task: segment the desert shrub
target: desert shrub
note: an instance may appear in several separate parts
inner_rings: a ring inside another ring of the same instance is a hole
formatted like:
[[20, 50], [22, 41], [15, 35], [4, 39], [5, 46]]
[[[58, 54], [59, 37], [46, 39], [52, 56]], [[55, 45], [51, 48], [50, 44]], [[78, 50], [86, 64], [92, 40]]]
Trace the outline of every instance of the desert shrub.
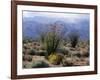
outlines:
[[23, 64], [23, 68], [32, 68], [32, 62], [27, 62]]
[[32, 56], [30, 55], [23, 55], [23, 61], [32, 61]]
[[68, 55], [69, 54], [69, 50], [64, 48], [59, 48], [59, 50], [58, 48], [56, 52], [61, 53], [65, 55]]
[[48, 32], [48, 36], [46, 38], [46, 49], [48, 53], [49, 56], [50, 54], [55, 52], [59, 44], [60, 39], [58, 38], [57, 37], [57, 36], [50, 32], [49, 34]]
[[71, 43], [71, 45], [74, 49], [75, 48], [78, 42], [79, 38], [79, 34], [76, 32], [71, 32], [69, 35], [69, 39]]
[[42, 45], [40, 48], [41, 50], [45, 50], [45, 47]]
[[47, 52], [42, 50], [38, 51], [37, 50], [36, 54], [42, 56], [46, 56], [47, 54]]
[[84, 53], [83, 57], [89, 57], [89, 52], [85, 52], [87, 53]]
[[72, 56], [78, 57], [78, 58], [82, 57], [82, 55], [80, 51], [71, 51]]
[[61, 44], [62, 39], [63, 41], [63, 37], [65, 33], [61, 30], [60, 31], [61, 28], [60, 27], [56, 25], [52, 25], [51, 28], [47, 34], [46, 39], [45, 37], [46, 49], [48, 53], [48, 57], [51, 53], [55, 53], [57, 49], [57, 47], [58, 49]]
[[37, 45], [37, 42], [34, 42], [34, 45]]
[[23, 39], [23, 43], [26, 44], [24, 43], [28, 43], [28, 39]]
[[41, 49], [38, 47], [36, 47], [36, 51], [39, 51]]
[[56, 65], [60, 64], [61, 61], [63, 57], [62, 56], [57, 54], [58, 53], [52, 53], [48, 58], [49, 62], [52, 64]]
[[65, 58], [62, 60], [62, 64], [64, 67], [69, 66], [73, 66], [73, 63], [71, 58]]
[[31, 50], [27, 53], [31, 55], [35, 55], [36, 51], [33, 49], [29, 49]]
[[[56, 24], [52, 24], [54, 25], [49, 25], [47, 30], [45, 31], [41, 31], [42, 29], [38, 32], [41, 33], [40, 36], [40, 41], [44, 48], [47, 52], [47, 53], [46, 56], [47, 54], [46, 59], [51, 53], [55, 53], [57, 48], [60, 46], [62, 40], [65, 33], [64, 30], [60, 30], [63, 28], [61, 25], [59, 26]], [[62, 28], [61, 29], [61, 27], [62, 27]]]
[[40, 68], [49, 67], [49, 64], [45, 63], [47, 62], [41, 61], [37, 61], [32, 63], [32, 68]]
[[78, 57], [79, 57], [79, 58], [83, 56], [79, 53], [78, 53], [74, 55]]
[[63, 42], [63, 45], [66, 46], [67, 44], [67, 42]]
[[24, 43], [23, 46], [24, 49], [27, 49], [28, 48], [26, 43]]
[[33, 39], [29, 38], [31, 39], [28, 39], [28, 42], [33, 42]]
[[40, 50], [46, 50], [44, 46], [42, 46], [41, 45]]
[[37, 48], [35, 45], [34, 47], [35, 51]]
[[85, 46], [85, 48], [83, 48], [80, 52], [83, 58], [84, 57], [89, 57], [89, 48], [88, 50]]
[[39, 42], [37, 45], [38, 46], [40, 46]]

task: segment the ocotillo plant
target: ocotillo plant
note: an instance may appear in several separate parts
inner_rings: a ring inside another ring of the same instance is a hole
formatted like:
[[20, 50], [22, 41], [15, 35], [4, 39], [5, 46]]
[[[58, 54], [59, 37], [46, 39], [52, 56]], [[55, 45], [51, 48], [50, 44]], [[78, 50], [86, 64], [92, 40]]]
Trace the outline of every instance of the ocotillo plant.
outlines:
[[77, 44], [79, 39], [79, 35], [78, 32], [71, 32], [69, 35], [69, 39], [71, 43], [71, 45], [74, 49], [75, 48]]
[[46, 50], [47, 50], [49, 56], [51, 53], [55, 53], [57, 48], [58, 48], [61, 43], [61, 41], [63, 38], [64, 33], [59, 26], [55, 25], [53, 25], [49, 28], [51, 29], [49, 30], [45, 39], [46, 46]]

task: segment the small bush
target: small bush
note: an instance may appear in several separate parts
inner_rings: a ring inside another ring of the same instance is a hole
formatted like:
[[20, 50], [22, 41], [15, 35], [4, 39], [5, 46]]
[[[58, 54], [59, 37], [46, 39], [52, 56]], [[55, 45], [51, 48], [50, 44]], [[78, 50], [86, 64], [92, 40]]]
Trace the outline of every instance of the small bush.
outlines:
[[24, 45], [23, 43], [23, 48], [26, 49], [28, 48], [26, 42]]
[[66, 58], [68, 59], [63, 59], [62, 62], [62, 64], [64, 67], [69, 66], [73, 66], [73, 63], [71, 58]]
[[89, 52], [85, 52], [87, 53], [84, 53], [83, 57], [89, 57]]
[[23, 43], [27, 43], [28, 41], [29, 40], [25, 39], [24, 38]]
[[30, 49], [29, 54], [31, 55], [35, 55], [36, 51], [34, 49]]
[[29, 39], [28, 42], [33, 42], [33, 39]]
[[32, 68], [32, 62], [28, 62], [23, 64], [23, 68]]
[[61, 60], [62, 60], [62, 56], [57, 54], [58, 53], [55, 53], [51, 54], [48, 58], [49, 62], [52, 64], [56, 65], [60, 64]]
[[[55, 53], [57, 49], [61, 44], [61, 42], [65, 33], [66, 32], [59, 27], [62, 27], [56, 24], [52, 24], [54, 25], [50, 25], [50, 27], [46, 33], [45, 36], [43, 35], [40, 36], [44, 38], [41, 38], [40, 40], [43, 44], [43, 45], [45, 48], [47, 52], [47, 56], [45, 57], [48, 57], [51, 53]], [[43, 34], [43, 33], [44, 32], [40, 33]]]
[[48, 64], [43, 61], [36, 61], [38, 62], [33, 62], [32, 64], [32, 68], [40, 68], [49, 67], [49, 64]]
[[69, 50], [64, 48], [60, 48], [56, 50], [58, 51], [56, 52], [61, 53], [65, 55], [68, 55], [69, 54]]
[[30, 55], [23, 55], [23, 60], [26, 61], [32, 61], [32, 56]]
[[82, 56], [79, 52], [78, 54], [75, 55], [80, 58]]
[[67, 44], [67, 42], [64, 42], [63, 45], [66, 46]]
[[42, 50], [41, 51], [37, 51], [36, 54], [42, 56], [46, 56], [47, 52]]
[[43, 46], [42, 45], [40, 49], [42, 50], [46, 50], [47, 49]]

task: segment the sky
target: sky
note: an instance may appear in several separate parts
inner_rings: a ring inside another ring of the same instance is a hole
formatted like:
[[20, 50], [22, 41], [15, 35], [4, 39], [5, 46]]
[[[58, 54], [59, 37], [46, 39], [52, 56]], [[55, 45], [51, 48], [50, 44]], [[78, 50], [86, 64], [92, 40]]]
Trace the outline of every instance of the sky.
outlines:
[[43, 25], [52, 24], [56, 23], [59, 24], [61, 23], [62, 24], [70, 30], [75, 30], [73, 29], [79, 30], [80, 33], [82, 37], [87, 38], [89, 38], [89, 25], [90, 15], [87, 13], [76, 13], [62, 12], [63, 13], [59, 12], [47, 12], [43, 11], [45, 12], [35, 11], [23, 11], [23, 35], [26, 36], [31, 36], [35, 37], [37, 33], [36, 31], [36, 27], [37, 28], [41, 26], [43, 27]]
[[37, 16], [46, 17], [58, 19], [69, 20], [67, 21], [75, 23], [81, 20], [89, 20], [89, 14], [87, 13], [81, 14], [83, 13], [69, 13], [63, 12], [65, 13], [55, 12], [44, 12], [34, 11], [36, 12], [32, 11], [23, 11], [23, 17], [26, 18], [35, 18]]

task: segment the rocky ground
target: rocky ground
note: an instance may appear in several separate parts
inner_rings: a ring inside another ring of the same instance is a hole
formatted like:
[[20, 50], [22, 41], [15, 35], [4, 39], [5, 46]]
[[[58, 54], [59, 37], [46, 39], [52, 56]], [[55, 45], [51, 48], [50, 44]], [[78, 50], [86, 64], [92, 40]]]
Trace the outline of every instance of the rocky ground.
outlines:
[[84, 66], [89, 65], [89, 43], [88, 45], [87, 41], [82, 42], [82, 41], [79, 42], [75, 48], [72, 48], [69, 42], [68, 42], [58, 49], [57, 50], [56, 52], [52, 54], [47, 57], [46, 55], [47, 53], [44, 47], [39, 42], [35, 41], [26, 41], [24, 42], [23, 43], [23, 68], [38, 68], [53, 67], [60, 67], [75, 66]]

